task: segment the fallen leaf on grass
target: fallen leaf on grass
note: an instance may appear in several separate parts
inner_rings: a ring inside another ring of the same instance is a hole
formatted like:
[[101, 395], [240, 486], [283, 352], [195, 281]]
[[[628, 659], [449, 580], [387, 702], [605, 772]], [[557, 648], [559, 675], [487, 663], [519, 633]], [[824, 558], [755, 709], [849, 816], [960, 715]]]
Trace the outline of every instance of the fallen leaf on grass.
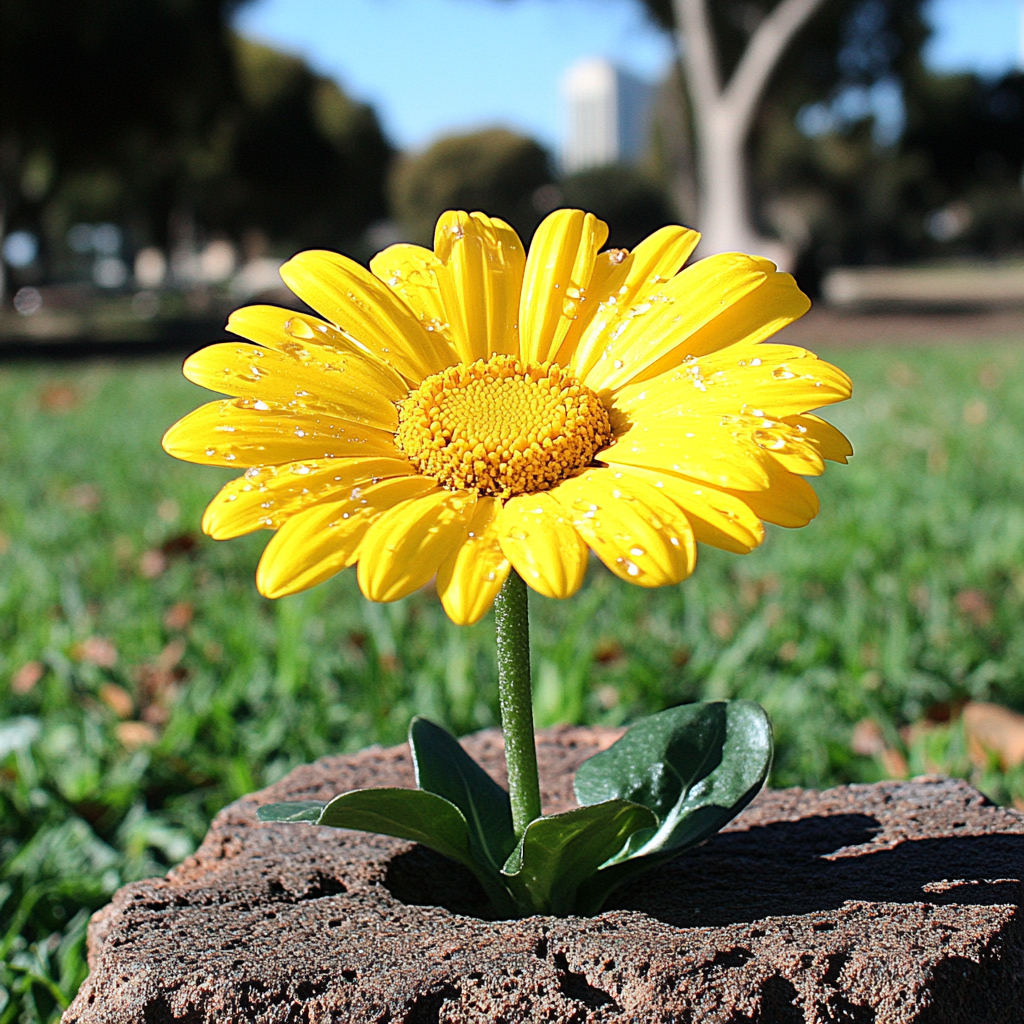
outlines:
[[132, 751], [145, 746], [151, 746], [158, 742], [159, 736], [157, 731], [152, 725], [138, 721], [127, 721], [119, 723], [116, 729], [117, 738], [127, 750]]
[[106, 683], [100, 687], [98, 694], [102, 702], [121, 719], [129, 719], [134, 710], [134, 702], [131, 696], [124, 688], [112, 683]]
[[851, 742], [851, 749], [860, 756], [877, 757], [887, 778], [894, 779], [902, 779], [909, 777], [909, 765], [903, 754], [898, 750], [888, 746], [881, 726], [872, 719], [863, 719], [855, 725]]
[[39, 661], [30, 661], [21, 667], [13, 676], [11, 680], [11, 688], [14, 693], [24, 695], [31, 691], [44, 675], [46, 670], [45, 665]]
[[981, 768], [987, 767], [992, 754], [998, 757], [1000, 765], [1004, 770], [1024, 763], [1024, 716], [1007, 708], [987, 702], [969, 702], [962, 710], [964, 730], [972, 763]]
[[166, 613], [163, 620], [166, 628], [170, 630], [184, 630], [191, 622], [194, 615], [194, 610], [193, 606], [189, 601], [175, 603]]
[[118, 652], [112, 641], [104, 637], [92, 636], [74, 645], [72, 649], [72, 656], [79, 661], [96, 665], [101, 668], [112, 668], [118, 661]]
[[141, 575], [148, 579], [154, 579], [160, 576], [167, 568], [167, 557], [161, 550], [156, 548], [146, 550], [139, 559], [138, 567]]
[[958, 593], [956, 597], [956, 604], [959, 612], [981, 629], [991, 624], [993, 617], [993, 608], [988, 598], [982, 591], [975, 589], [967, 589]]
[[598, 644], [595, 653], [595, 659], [600, 665], [609, 664], [617, 661], [624, 657], [625, 653], [619, 643], [613, 639], [602, 639]]
[[883, 732], [879, 724], [872, 719], [864, 719], [856, 723], [854, 728], [851, 743], [851, 750], [858, 755], [871, 757], [880, 755], [884, 750], [886, 745]]
[[39, 403], [43, 411], [50, 413], [61, 414], [69, 412], [80, 404], [80, 397], [78, 393], [71, 385], [64, 383], [52, 383], [43, 388], [39, 396]]

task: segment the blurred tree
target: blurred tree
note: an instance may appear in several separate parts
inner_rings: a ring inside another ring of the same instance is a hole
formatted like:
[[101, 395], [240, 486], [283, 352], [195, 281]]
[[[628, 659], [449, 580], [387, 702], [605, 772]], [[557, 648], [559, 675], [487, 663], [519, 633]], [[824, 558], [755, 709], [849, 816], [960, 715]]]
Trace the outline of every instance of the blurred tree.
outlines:
[[[895, 77], [915, 63], [926, 32], [920, 14], [922, 0], [733, 0], [711, 3], [706, 0], [642, 0], [652, 18], [677, 36], [687, 97], [676, 115], [677, 132], [692, 124], [693, 157], [667, 132], [662, 140], [663, 153], [676, 153], [676, 176], [687, 174], [686, 163], [679, 167], [680, 154], [695, 164], [701, 224], [709, 251], [749, 246], [765, 248], [759, 233], [749, 176], [749, 157], [758, 147], [759, 129], [773, 118], [766, 112], [783, 107], [791, 118], [805, 105], [832, 99], [854, 87], [864, 89]], [[672, 192], [686, 199], [686, 186], [677, 182]]]
[[370, 223], [386, 216], [385, 180], [393, 152], [371, 107], [351, 101], [333, 81], [314, 74], [303, 60], [245, 39], [235, 38], [234, 49], [241, 102], [234, 113], [227, 147], [229, 168], [205, 184], [197, 213], [202, 223], [236, 234], [257, 226], [279, 243], [291, 246], [339, 247], [360, 234]]
[[351, 102], [335, 84], [314, 74], [302, 61], [233, 37], [229, 18], [244, 0], [4, 0], [0, 7], [0, 231], [24, 227], [40, 233], [53, 256], [70, 225], [77, 220], [112, 220], [128, 228], [134, 244], [167, 243], [170, 223], [238, 234], [255, 227], [280, 246], [342, 243], [385, 214], [384, 184], [391, 151], [370, 108]]
[[610, 231], [608, 246], [631, 249], [641, 240], [659, 228], [675, 220], [673, 211], [663, 188], [642, 170], [626, 165], [608, 165], [582, 171], [563, 177], [558, 186], [563, 205], [591, 211], [608, 223]]
[[395, 165], [390, 184], [393, 215], [412, 240], [425, 244], [432, 244], [434, 223], [441, 213], [449, 209], [478, 210], [508, 221], [525, 241], [530, 238], [542, 215], [555, 204], [546, 201], [544, 188], [552, 182], [549, 154], [534, 140], [503, 129], [490, 129], [465, 135], [443, 138], [418, 154], [404, 157]]
[[223, 126], [227, 105], [234, 97], [233, 66], [225, 24], [239, 0], [5, 0], [0, 7], [0, 195], [9, 225], [42, 217], [42, 208], [59, 193], [111, 215], [126, 211], [132, 197], [171, 188], [173, 182], [195, 176], [217, 145], [217, 130]]

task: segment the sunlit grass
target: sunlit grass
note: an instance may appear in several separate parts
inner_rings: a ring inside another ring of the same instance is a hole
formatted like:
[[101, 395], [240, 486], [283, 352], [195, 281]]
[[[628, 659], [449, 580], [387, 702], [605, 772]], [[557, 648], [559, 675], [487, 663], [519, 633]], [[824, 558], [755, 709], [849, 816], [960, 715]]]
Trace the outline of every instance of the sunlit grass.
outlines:
[[[399, 743], [414, 711], [466, 733], [497, 721], [492, 619], [468, 629], [452, 626], [429, 590], [390, 607], [365, 603], [350, 571], [306, 594], [272, 603], [257, 596], [252, 577], [266, 535], [218, 544], [197, 533], [203, 505], [230, 474], [175, 462], [158, 449], [162, 430], [207, 395], [181, 379], [177, 364], [0, 367], [0, 870], [0, 1022], [48, 1020], [72, 997], [84, 974], [83, 940], [86, 917], [124, 880], [163, 871], [195, 847], [216, 809], [306, 760], [374, 742]], [[593, 563], [585, 589], [570, 602], [532, 601], [537, 712], [542, 725], [563, 721], [619, 723], [678, 702], [712, 695], [759, 699], [773, 716], [778, 744], [773, 785], [819, 785], [877, 779], [905, 763], [909, 772], [944, 770], [970, 775], [998, 800], [1024, 796], [1021, 773], [973, 767], [958, 723], [921, 727], [969, 698], [1024, 708], [1024, 508], [1024, 346], [973, 344], [950, 348], [846, 351], [833, 356], [855, 379], [855, 398], [829, 415], [853, 440], [857, 457], [816, 482], [823, 513], [804, 531], [771, 530], [764, 548], [744, 558], [704, 549], [694, 578], [677, 588], [651, 592], [624, 584]], [[871, 718], [886, 749], [878, 758], [853, 753], [853, 728]]]

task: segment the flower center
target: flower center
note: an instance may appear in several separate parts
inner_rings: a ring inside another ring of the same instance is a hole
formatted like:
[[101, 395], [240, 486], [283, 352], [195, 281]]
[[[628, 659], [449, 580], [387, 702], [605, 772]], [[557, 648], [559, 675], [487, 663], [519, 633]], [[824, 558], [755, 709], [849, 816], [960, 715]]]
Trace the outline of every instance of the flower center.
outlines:
[[489, 359], [455, 366], [426, 378], [399, 406], [399, 425], [395, 442], [423, 475], [436, 479], [441, 486], [452, 490], [467, 489], [504, 498], [545, 490], [590, 464], [595, 454], [612, 439], [609, 415], [596, 394], [555, 363], [524, 363], [512, 355], [496, 355]]

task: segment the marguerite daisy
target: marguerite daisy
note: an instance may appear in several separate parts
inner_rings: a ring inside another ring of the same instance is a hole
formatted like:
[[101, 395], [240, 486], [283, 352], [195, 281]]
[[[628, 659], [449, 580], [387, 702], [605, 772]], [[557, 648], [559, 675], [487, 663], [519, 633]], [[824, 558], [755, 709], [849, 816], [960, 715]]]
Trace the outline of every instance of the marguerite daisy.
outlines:
[[171, 427], [162, 444], [171, 455], [197, 463], [246, 468], [210, 502], [203, 529], [220, 540], [267, 528], [275, 530], [258, 566], [260, 592], [274, 598], [309, 588], [356, 562], [362, 593], [376, 601], [396, 601], [435, 578], [442, 604], [455, 623], [470, 624], [484, 616], [513, 566], [532, 588], [550, 597], [567, 598], [582, 585], [589, 549], [622, 580], [649, 587], [678, 583], [694, 570], [696, 541], [743, 553], [763, 541], [763, 521], [796, 528], [817, 514], [818, 498], [803, 477], [822, 473], [825, 459], [844, 462], [852, 450], [843, 434], [809, 411], [850, 396], [847, 375], [802, 348], [764, 342], [810, 307], [793, 280], [765, 259], [734, 253], [711, 256], [681, 270], [700, 236], [686, 227], [663, 227], [632, 250], [605, 249], [607, 225], [580, 210], [559, 210], [540, 224], [528, 254], [509, 225], [479, 213], [447, 212], [437, 223], [434, 251], [405, 243], [385, 249], [365, 268], [342, 255], [321, 251], [301, 252], [280, 269], [289, 288], [324, 318], [263, 305], [232, 313], [227, 329], [248, 341], [210, 346], [186, 360], [185, 376], [230, 398], [205, 405]]

